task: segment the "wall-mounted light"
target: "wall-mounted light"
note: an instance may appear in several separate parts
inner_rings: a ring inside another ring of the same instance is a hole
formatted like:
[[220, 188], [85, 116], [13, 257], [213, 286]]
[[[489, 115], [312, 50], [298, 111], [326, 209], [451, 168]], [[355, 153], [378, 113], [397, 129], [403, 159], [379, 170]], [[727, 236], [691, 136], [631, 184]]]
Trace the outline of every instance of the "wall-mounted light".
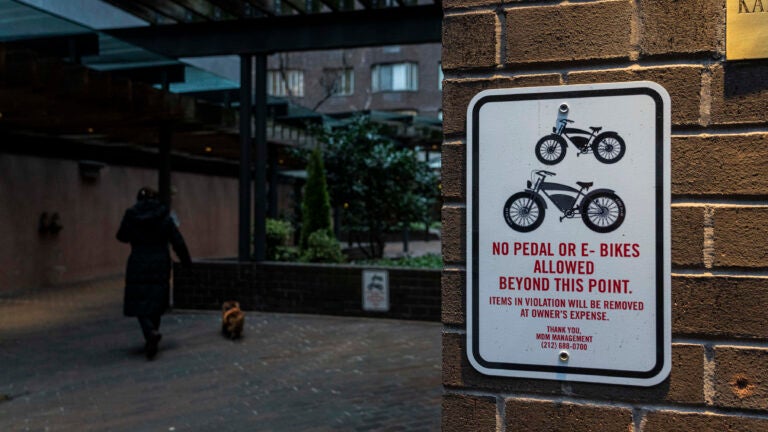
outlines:
[[38, 223], [38, 232], [41, 234], [50, 234], [55, 235], [59, 233], [63, 228], [59, 214], [55, 212], [49, 215], [47, 212], [43, 212], [40, 216]]
[[211, 148], [213, 147], [207, 146], [204, 149], [204, 151], [207, 153], [211, 153], [213, 149]]
[[100, 171], [104, 168], [105, 164], [101, 162], [88, 160], [80, 160], [78, 163], [80, 175], [83, 180], [90, 181], [95, 181], [99, 176]]

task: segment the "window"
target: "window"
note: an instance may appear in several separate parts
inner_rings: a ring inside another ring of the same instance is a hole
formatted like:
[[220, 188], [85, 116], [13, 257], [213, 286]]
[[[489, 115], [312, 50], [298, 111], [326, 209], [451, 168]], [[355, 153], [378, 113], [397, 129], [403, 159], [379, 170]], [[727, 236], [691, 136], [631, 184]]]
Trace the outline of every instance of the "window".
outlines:
[[304, 97], [304, 70], [269, 70], [267, 76], [267, 94], [273, 96], [283, 96]]
[[386, 64], [374, 65], [372, 69], [372, 90], [375, 92], [392, 91], [414, 91], [418, 90], [418, 63], [395, 63], [393, 64]]
[[323, 73], [322, 84], [332, 96], [351, 96], [354, 92], [354, 68], [338, 68], [336, 69], [325, 69]]

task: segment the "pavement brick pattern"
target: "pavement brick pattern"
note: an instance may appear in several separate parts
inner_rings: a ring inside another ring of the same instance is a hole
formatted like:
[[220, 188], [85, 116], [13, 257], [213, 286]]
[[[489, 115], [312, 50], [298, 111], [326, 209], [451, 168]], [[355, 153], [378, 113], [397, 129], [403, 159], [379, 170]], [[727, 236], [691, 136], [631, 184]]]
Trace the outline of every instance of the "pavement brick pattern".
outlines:
[[198, 311], [175, 311], [164, 316], [161, 330], [164, 335], [157, 358], [150, 362], [143, 355], [143, 342], [136, 319], [121, 317], [122, 283], [118, 278], [39, 291], [23, 297], [0, 294], [0, 431], [419, 431], [439, 431], [442, 388], [440, 374], [440, 325], [435, 323], [286, 314], [247, 313], [243, 339], [230, 341], [221, 337], [219, 313]]

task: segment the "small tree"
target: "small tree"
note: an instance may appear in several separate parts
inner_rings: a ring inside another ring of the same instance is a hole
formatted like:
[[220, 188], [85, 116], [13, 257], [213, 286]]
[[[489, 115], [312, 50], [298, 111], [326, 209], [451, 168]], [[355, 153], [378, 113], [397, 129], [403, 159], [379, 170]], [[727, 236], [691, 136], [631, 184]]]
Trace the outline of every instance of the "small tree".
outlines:
[[316, 231], [323, 230], [331, 231], [332, 226], [330, 210], [330, 199], [328, 191], [322, 153], [319, 148], [315, 148], [311, 153], [308, 161], [307, 172], [307, 181], [302, 202], [302, 219], [300, 245], [302, 249], [306, 248], [309, 236]]
[[332, 130], [324, 129], [317, 134], [318, 140], [322, 143], [329, 188], [333, 206], [341, 213], [341, 219], [345, 230], [356, 239], [361, 249], [368, 257], [379, 258], [383, 255], [386, 234], [408, 222], [425, 220], [438, 195], [437, 178], [425, 162], [419, 161], [412, 149], [402, 147], [385, 136], [381, 127], [373, 123], [366, 117], [359, 117], [346, 127]]

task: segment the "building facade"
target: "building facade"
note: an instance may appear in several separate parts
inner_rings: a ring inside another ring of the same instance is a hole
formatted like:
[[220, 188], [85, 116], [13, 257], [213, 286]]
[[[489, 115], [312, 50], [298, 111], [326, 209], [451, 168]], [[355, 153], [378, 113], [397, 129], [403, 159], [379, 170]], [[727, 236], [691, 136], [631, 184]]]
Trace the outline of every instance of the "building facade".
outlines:
[[442, 76], [439, 44], [423, 44], [322, 51], [282, 53], [272, 55], [268, 60], [267, 92], [273, 96], [286, 97], [292, 102], [320, 113], [345, 113], [369, 110], [387, 111], [427, 117], [441, 117]]

